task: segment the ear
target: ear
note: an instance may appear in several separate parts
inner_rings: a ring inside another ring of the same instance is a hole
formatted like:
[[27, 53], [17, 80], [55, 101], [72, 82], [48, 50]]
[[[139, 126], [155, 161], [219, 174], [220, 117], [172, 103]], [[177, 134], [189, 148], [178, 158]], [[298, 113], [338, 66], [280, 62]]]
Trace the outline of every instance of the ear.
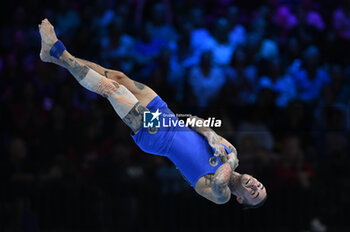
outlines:
[[243, 197], [239, 196], [237, 196], [236, 199], [238, 203], [242, 204], [244, 200]]

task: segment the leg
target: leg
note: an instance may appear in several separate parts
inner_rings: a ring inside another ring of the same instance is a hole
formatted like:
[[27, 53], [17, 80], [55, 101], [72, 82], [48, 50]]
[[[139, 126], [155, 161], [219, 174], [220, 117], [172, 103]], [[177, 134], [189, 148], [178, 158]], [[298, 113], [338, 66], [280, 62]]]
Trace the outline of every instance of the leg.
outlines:
[[128, 77], [123, 73], [122, 72], [109, 69], [107, 69], [103, 67], [92, 62], [77, 58], [78, 61], [88, 66], [100, 74], [125, 86], [128, 90], [132, 92], [142, 105], [147, 106], [150, 101], [158, 95], [152, 89], [147, 86], [143, 84], [133, 80]]
[[42, 41], [42, 48], [40, 54], [41, 59], [46, 62], [53, 62], [67, 69], [82, 86], [107, 98], [111, 103], [117, 113], [128, 126], [132, 129], [134, 133], [137, 133], [142, 126], [143, 120], [143, 112], [147, 110], [127, 88], [115, 81], [104, 77], [80, 62], [67, 51], [65, 50], [58, 59], [51, 57], [49, 52], [54, 43], [58, 40], [52, 26], [46, 18], [39, 26], [40, 33]]
[[122, 84], [130, 90], [135, 96], [139, 101], [143, 103], [143, 105], [147, 106], [149, 102], [153, 100], [157, 95], [156, 92], [146, 85], [131, 79], [123, 73], [118, 71], [114, 71], [107, 77], [113, 80], [117, 81], [121, 84]]
[[[81, 64], [85, 65], [92, 69], [101, 75], [102, 75], [123, 85], [137, 98], [142, 105], [147, 106], [150, 101], [158, 95], [152, 89], [145, 85], [136, 81], [134, 81], [128, 77], [122, 72], [104, 68], [92, 62], [77, 58], [74, 59]], [[53, 43], [52, 42], [50, 47], [48, 43], [46, 43], [42, 39], [42, 48], [40, 54], [41, 59], [45, 62], [49, 62], [54, 63], [63, 67], [66, 65], [62, 61], [50, 56], [48, 51], [49, 51]], [[55, 35], [51, 40], [55, 42], [57, 39]]]

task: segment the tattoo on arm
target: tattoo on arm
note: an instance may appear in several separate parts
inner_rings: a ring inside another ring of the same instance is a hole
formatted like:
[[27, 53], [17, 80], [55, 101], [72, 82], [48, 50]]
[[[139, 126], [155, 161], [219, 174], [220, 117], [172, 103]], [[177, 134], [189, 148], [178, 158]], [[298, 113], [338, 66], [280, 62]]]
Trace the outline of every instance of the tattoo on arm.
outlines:
[[228, 148], [231, 152], [231, 153], [235, 154], [236, 158], [237, 156], [237, 149], [229, 142], [225, 139], [219, 135], [217, 135], [220, 141], [220, 143], [222, 143], [229, 146], [227, 146]]
[[220, 141], [220, 143], [224, 143], [225, 145], [225, 140], [227, 144], [228, 142], [228, 146], [229, 150], [237, 156], [237, 151], [235, 147], [222, 137], [218, 135], [217, 135]]
[[228, 157], [226, 154], [225, 156], [221, 156], [220, 159], [222, 163], [226, 163], [228, 161]]
[[136, 81], [134, 81], [134, 83], [135, 87], [139, 89], [139, 90], [143, 90], [145, 87], [145, 85]]
[[207, 187], [211, 187], [214, 176], [214, 174], [208, 174], [204, 176], [205, 180], [205, 184]]
[[134, 133], [138, 132], [141, 128], [143, 124], [143, 117], [144, 111], [147, 111], [148, 109], [142, 105], [138, 102], [137, 102], [127, 115], [122, 119], [126, 125], [127, 125], [131, 128]]
[[[210, 128], [204, 127], [199, 127], [195, 126], [190, 128], [194, 129], [193, 130], [203, 135], [204, 135], [204, 133], [208, 131], [209, 129], [210, 131]], [[195, 125], [197, 122], [198, 121], [203, 121], [205, 120], [196, 116], [191, 116], [193, 117], [190, 117], [192, 121], [194, 119], [195, 121]]]
[[225, 158], [227, 155], [225, 148], [222, 145], [218, 136], [212, 129], [208, 128], [208, 130], [202, 133], [198, 132], [203, 135], [207, 138], [209, 144], [215, 151], [214, 155], [218, 157], [220, 157], [221, 161], [224, 163], [227, 158]]
[[217, 197], [219, 200], [223, 201], [227, 201], [230, 197], [231, 192], [229, 188], [228, 189], [228, 184], [230, 180], [231, 172], [231, 167], [227, 164], [225, 163], [218, 168], [214, 175], [211, 187], [212, 189], [213, 195]]
[[231, 196], [231, 192], [229, 188], [228, 187], [228, 186], [219, 187], [215, 185], [212, 186], [212, 190], [213, 192], [216, 191], [220, 191], [220, 195], [216, 195], [217, 201], [221, 203], [225, 203], [229, 200]]
[[237, 151], [235, 147], [232, 145], [231, 145], [228, 147], [230, 151], [236, 155], [237, 155]]
[[216, 134], [213, 130], [209, 129], [211, 130], [204, 133], [204, 135], [208, 138], [208, 142], [212, 144], [220, 144], [220, 142]]

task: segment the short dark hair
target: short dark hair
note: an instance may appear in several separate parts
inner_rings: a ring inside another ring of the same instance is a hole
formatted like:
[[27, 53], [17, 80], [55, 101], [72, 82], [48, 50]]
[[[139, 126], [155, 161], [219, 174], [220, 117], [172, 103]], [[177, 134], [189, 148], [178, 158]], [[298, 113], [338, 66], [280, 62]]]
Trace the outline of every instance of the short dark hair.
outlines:
[[264, 199], [259, 203], [255, 205], [247, 204], [243, 202], [243, 203], [242, 205], [244, 210], [253, 209], [259, 208], [260, 207], [265, 204], [265, 203], [267, 200], [267, 194]]

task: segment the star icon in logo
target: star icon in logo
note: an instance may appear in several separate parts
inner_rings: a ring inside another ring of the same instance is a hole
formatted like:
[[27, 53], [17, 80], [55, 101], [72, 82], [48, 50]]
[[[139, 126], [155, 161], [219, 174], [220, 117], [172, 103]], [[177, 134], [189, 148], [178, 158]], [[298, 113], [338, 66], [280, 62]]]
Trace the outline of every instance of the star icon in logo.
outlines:
[[163, 113], [159, 112], [159, 109], [157, 109], [156, 112], [150, 114], [154, 115], [153, 116], [151, 120], [152, 121], [155, 119], [159, 120], [159, 116]]

